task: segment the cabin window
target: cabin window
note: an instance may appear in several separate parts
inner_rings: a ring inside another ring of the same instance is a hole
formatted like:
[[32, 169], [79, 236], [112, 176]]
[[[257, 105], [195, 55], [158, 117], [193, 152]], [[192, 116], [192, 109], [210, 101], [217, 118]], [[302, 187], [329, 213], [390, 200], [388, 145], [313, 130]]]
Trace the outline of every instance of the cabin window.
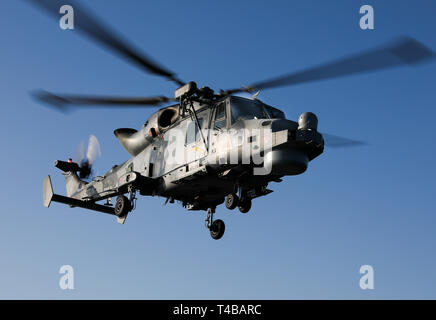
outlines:
[[[188, 121], [188, 124], [186, 132], [186, 142], [185, 140], [186, 145], [192, 144], [193, 143], [199, 141], [201, 137], [198, 126], [197, 125], [195, 120], [190, 120], [192, 121]], [[203, 118], [199, 118], [198, 120], [201, 128], [203, 125]]]

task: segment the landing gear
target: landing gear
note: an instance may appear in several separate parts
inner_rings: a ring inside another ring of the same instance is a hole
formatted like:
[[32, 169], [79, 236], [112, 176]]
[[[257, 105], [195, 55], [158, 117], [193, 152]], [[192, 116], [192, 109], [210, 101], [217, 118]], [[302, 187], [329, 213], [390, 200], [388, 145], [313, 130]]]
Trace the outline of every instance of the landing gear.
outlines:
[[213, 222], [211, 227], [210, 230], [211, 237], [216, 240], [220, 239], [223, 235], [225, 231], [225, 226], [224, 221], [218, 219]]
[[235, 193], [231, 193], [227, 195], [225, 202], [226, 208], [230, 209], [231, 210], [235, 209], [238, 205], [239, 201], [239, 198], [237, 194]]
[[132, 208], [131, 207], [131, 202], [126, 196], [122, 195], [118, 196], [116, 201], [114, 211], [116, 216], [121, 218], [127, 216], [128, 212], [130, 212]]
[[251, 199], [249, 198], [242, 198], [240, 202], [239, 203], [239, 211], [242, 213], [247, 213], [251, 209], [252, 203]]
[[117, 218], [117, 222], [121, 224], [124, 224], [126, 220], [128, 213], [134, 209], [136, 204], [136, 192], [135, 188], [131, 185], [129, 185], [128, 188], [129, 197], [127, 197], [123, 195], [118, 196], [115, 203], [114, 212]]
[[[240, 213], [247, 213], [251, 208], [252, 203], [251, 198], [247, 193], [240, 189], [239, 190], [240, 198], [235, 191], [227, 195], [225, 202], [226, 208], [232, 210], [239, 206]], [[236, 190], [238, 189], [237, 187]]]
[[225, 231], [225, 225], [223, 220], [218, 219], [214, 221], [213, 219], [213, 215], [215, 212], [215, 208], [210, 208], [208, 211], [206, 222], [206, 227], [210, 230], [210, 234], [212, 238], [216, 240], [221, 239]]

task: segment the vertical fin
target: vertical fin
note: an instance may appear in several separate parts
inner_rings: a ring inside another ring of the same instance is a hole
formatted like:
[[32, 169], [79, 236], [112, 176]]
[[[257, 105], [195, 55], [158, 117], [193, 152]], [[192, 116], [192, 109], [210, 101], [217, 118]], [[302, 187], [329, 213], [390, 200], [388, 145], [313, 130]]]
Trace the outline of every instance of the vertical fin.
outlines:
[[49, 175], [45, 177], [43, 181], [43, 204], [45, 207], [49, 207], [52, 200], [53, 194], [53, 189], [51, 179]]
[[80, 189], [87, 182], [81, 181], [76, 173], [77, 172], [70, 171], [68, 172], [64, 172], [63, 174], [65, 178], [67, 196], [70, 197]]

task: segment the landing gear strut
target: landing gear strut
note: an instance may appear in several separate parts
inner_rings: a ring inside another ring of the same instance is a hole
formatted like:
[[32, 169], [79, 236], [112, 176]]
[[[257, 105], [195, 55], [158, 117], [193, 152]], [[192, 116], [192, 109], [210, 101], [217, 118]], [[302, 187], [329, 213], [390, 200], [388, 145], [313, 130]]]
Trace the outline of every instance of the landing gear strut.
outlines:
[[129, 185], [128, 188], [129, 196], [130, 206], [130, 210], [131, 210], [135, 209], [136, 205], [136, 192], [135, 188], [131, 185]]
[[213, 215], [215, 212], [215, 207], [213, 207], [208, 210], [206, 222], [206, 226], [210, 231], [211, 237], [216, 240], [220, 239], [223, 235], [225, 231], [225, 226], [224, 221], [220, 220], [221, 219], [213, 220]]

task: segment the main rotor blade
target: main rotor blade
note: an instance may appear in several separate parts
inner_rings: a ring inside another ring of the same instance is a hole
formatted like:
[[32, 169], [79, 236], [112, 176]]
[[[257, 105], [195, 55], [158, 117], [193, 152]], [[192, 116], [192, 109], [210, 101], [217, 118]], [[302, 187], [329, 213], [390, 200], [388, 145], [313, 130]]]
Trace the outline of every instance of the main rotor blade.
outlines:
[[255, 83], [251, 85], [236, 89], [232, 89], [222, 92], [225, 94], [231, 94], [239, 92], [252, 92], [257, 90], [297, 84], [321, 80], [374, 71], [396, 67], [404, 65], [412, 65], [428, 61], [435, 58], [435, 53], [421, 43], [414, 39], [409, 37], [403, 37], [398, 40], [385, 46], [370, 50], [311, 68], [298, 72], [288, 74], [278, 77]]
[[[153, 74], [162, 76], [180, 85], [184, 85], [184, 82], [177, 78], [174, 73], [161, 66], [145, 54], [141, 52], [129, 43], [90, 13], [90, 10], [84, 9], [72, 0], [68, 0], [67, 4], [71, 5], [74, 11], [74, 28], [82, 32], [87, 36], [92, 38], [102, 45], [103, 45], [133, 63], [140, 66], [148, 72]], [[43, 9], [48, 13], [59, 19], [60, 17], [59, 11], [61, 6], [65, 4], [65, 1], [55, 0], [29, 0], [34, 4]]]
[[368, 145], [367, 143], [362, 141], [345, 138], [333, 135], [327, 134], [322, 133], [324, 140], [326, 146], [336, 148], [346, 147], [363, 146]]
[[41, 102], [47, 103], [61, 111], [66, 111], [72, 107], [96, 106], [103, 107], [115, 107], [122, 106], [137, 107], [158, 106], [166, 102], [177, 101], [175, 98], [169, 98], [164, 96], [148, 97], [139, 97], [135, 98], [127, 97], [115, 97], [97, 96], [75, 95], [57, 95], [41, 90], [40, 90], [33, 93], [34, 98]]

